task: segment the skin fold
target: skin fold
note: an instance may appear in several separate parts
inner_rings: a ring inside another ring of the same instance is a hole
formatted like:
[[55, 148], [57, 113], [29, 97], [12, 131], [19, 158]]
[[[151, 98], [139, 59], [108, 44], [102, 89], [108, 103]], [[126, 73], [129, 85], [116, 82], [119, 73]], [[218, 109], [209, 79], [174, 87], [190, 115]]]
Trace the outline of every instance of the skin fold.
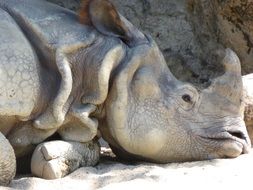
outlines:
[[[102, 137], [107, 141], [118, 156], [124, 159], [144, 160], [159, 163], [177, 162], [221, 158], [233, 158], [249, 151], [250, 147], [250, 142], [242, 116], [243, 109], [241, 104], [242, 92], [242, 84], [240, 62], [235, 53], [229, 49], [219, 51], [217, 55], [224, 68], [224, 74], [213, 80], [208, 88], [201, 90], [188, 83], [184, 83], [176, 79], [168, 68], [161, 52], [151, 37], [142, 33], [120, 14], [108, 0], [97, 0], [87, 1], [80, 11], [81, 17], [68, 10], [41, 0], [0, 0], [0, 34], [0, 86], [0, 130], [3, 135], [0, 147], [4, 146], [9, 143], [14, 150], [17, 158], [34, 150], [36, 145], [40, 144], [34, 151], [31, 164], [32, 172], [36, 176], [49, 179], [60, 178], [82, 166], [94, 166], [99, 160], [99, 146], [97, 142], [97, 134], [101, 133]], [[14, 176], [15, 168], [10, 169], [8, 179], [5, 178], [6, 164], [15, 165], [13, 160], [7, 158], [12, 155], [1, 157], [0, 168], [0, 181], [4, 184], [8, 183]], [[60, 134], [63, 141], [42, 142], [56, 133]]]

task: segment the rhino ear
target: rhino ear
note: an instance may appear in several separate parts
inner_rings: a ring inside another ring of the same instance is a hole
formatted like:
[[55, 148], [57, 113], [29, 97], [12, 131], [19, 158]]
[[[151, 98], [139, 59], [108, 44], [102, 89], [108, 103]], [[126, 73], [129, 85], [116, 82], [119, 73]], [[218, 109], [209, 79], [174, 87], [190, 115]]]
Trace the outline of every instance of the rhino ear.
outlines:
[[133, 46], [144, 43], [147, 43], [147, 40], [144, 34], [142, 33], [123, 17], [119, 14], [113, 4], [106, 0], [91, 0], [89, 3], [88, 11], [89, 13], [89, 17], [92, 24], [98, 31], [106, 35], [111, 36], [118, 37], [122, 40], [128, 45], [132, 47]]

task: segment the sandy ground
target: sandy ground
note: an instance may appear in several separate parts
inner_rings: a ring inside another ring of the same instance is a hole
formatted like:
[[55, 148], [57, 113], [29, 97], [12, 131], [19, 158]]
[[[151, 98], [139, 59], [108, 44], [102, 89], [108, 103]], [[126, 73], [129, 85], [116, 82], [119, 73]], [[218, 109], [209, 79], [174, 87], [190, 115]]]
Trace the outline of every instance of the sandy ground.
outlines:
[[152, 164], [148, 163], [128, 164], [121, 163], [107, 159], [103, 159], [100, 164], [95, 167], [81, 168], [63, 179], [53, 180], [45, 180], [33, 177], [23, 177], [16, 179], [10, 184], [10, 188], [0, 187], [1, 190], [9, 189], [40, 190], [68, 190], [72, 189], [77, 190], [104, 189], [113, 190], [126, 189], [130, 190], [135, 189], [150, 189], [154, 190], [159, 189], [215, 189], [245, 189], [245, 190], [253, 188], [252, 182], [253, 162], [253, 149], [250, 154], [243, 155], [235, 159], [219, 159], [210, 161], [206, 161], [182, 163], [177, 163], [162, 165]]

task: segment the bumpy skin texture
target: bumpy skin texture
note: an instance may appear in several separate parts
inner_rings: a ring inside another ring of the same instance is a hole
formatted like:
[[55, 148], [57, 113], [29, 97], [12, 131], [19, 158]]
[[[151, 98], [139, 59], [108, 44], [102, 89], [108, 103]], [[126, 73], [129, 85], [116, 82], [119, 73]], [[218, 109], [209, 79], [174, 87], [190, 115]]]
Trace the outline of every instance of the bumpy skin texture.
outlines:
[[0, 133], [0, 153], [1, 151], [0, 158], [0, 185], [6, 185], [14, 178], [16, 170], [16, 163], [14, 151], [12, 147], [9, 143], [7, 139]]
[[0, 50], [0, 70], [1, 74], [0, 83], [0, 114], [9, 116], [13, 115], [17, 115], [23, 119], [30, 116], [37, 102], [38, 97], [39, 93], [39, 75], [38, 60], [29, 43], [14, 21], [6, 11], [0, 9], [0, 15], [1, 19], [0, 23], [2, 27], [0, 29], [1, 34], [0, 39], [1, 43]]
[[[14, 70], [30, 65], [23, 71], [26, 75], [19, 77], [15, 75], [15, 83], [19, 84], [25, 81], [31, 83], [24, 98], [14, 96], [0, 95], [3, 99], [0, 116], [1, 132], [7, 137], [14, 149], [17, 156], [27, 153], [37, 144], [41, 143], [48, 137], [57, 132], [66, 142], [55, 141], [41, 145], [35, 150], [32, 162], [32, 172], [37, 176], [51, 179], [61, 177], [81, 166], [97, 164], [99, 154], [99, 148], [94, 139], [99, 130], [118, 156], [127, 159], [139, 159], [162, 163], [230, 157], [236, 157], [243, 153], [247, 153], [250, 147], [250, 142], [244, 122], [241, 116], [242, 81], [241, 76], [240, 61], [233, 51], [229, 49], [221, 51], [217, 54], [225, 69], [225, 73], [213, 81], [208, 88], [200, 91], [191, 85], [177, 80], [170, 72], [160, 51], [155, 42], [148, 36], [142, 33], [117, 12], [114, 6], [108, 0], [100, 0], [84, 1], [82, 8], [82, 25], [77, 15], [72, 12], [41, 0], [0, 0], [0, 10], [8, 18], [7, 22], [0, 23], [8, 31], [3, 31], [4, 35], [11, 35], [12, 40], [17, 38], [14, 42], [2, 39], [4, 51], [0, 57], [6, 57], [6, 52], [10, 51], [14, 57], [22, 53], [26, 55], [14, 62]], [[10, 62], [5, 58], [0, 65], [3, 72]], [[7, 75], [1, 75], [0, 80], [8, 81], [12, 78]], [[12, 83], [6, 82], [8, 90]], [[22, 50], [18, 52], [20, 45]]]

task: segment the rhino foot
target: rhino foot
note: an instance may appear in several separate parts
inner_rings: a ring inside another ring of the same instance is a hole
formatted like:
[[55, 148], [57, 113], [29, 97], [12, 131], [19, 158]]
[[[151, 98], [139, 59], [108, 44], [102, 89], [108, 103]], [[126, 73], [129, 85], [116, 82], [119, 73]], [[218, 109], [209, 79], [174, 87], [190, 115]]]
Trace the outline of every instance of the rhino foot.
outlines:
[[14, 178], [16, 171], [16, 160], [13, 148], [12, 147], [9, 143], [7, 139], [0, 133], [0, 186], [9, 184], [12, 179]]
[[98, 143], [93, 141], [86, 143], [73, 142], [57, 141], [53, 141], [40, 144], [35, 150], [32, 157], [31, 166], [32, 173], [37, 176], [46, 179], [54, 179], [61, 178], [72, 172], [78, 168], [82, 166], [82, 167], [87, 166], [93, 166], [97, 164], [99, 160], [100, 147]]
[[91, 114], [95, 112], [96, 108], [96, 106], [91, 104], [84, 104], [86, 105], [72, 106], [69, 113], [73, 118], [73, 120], [75, 120], [79, 121], [81, 125], [76, 125], [78, 126], [73, 125], [69, 125], [61, 126], [61, 128], [57, 131], [61, 136], [63, 140], [72, 141], [84, 142], [88, 142], [92, 140], [97, 135], [98, 131], [98, 120], [91, 116]]

